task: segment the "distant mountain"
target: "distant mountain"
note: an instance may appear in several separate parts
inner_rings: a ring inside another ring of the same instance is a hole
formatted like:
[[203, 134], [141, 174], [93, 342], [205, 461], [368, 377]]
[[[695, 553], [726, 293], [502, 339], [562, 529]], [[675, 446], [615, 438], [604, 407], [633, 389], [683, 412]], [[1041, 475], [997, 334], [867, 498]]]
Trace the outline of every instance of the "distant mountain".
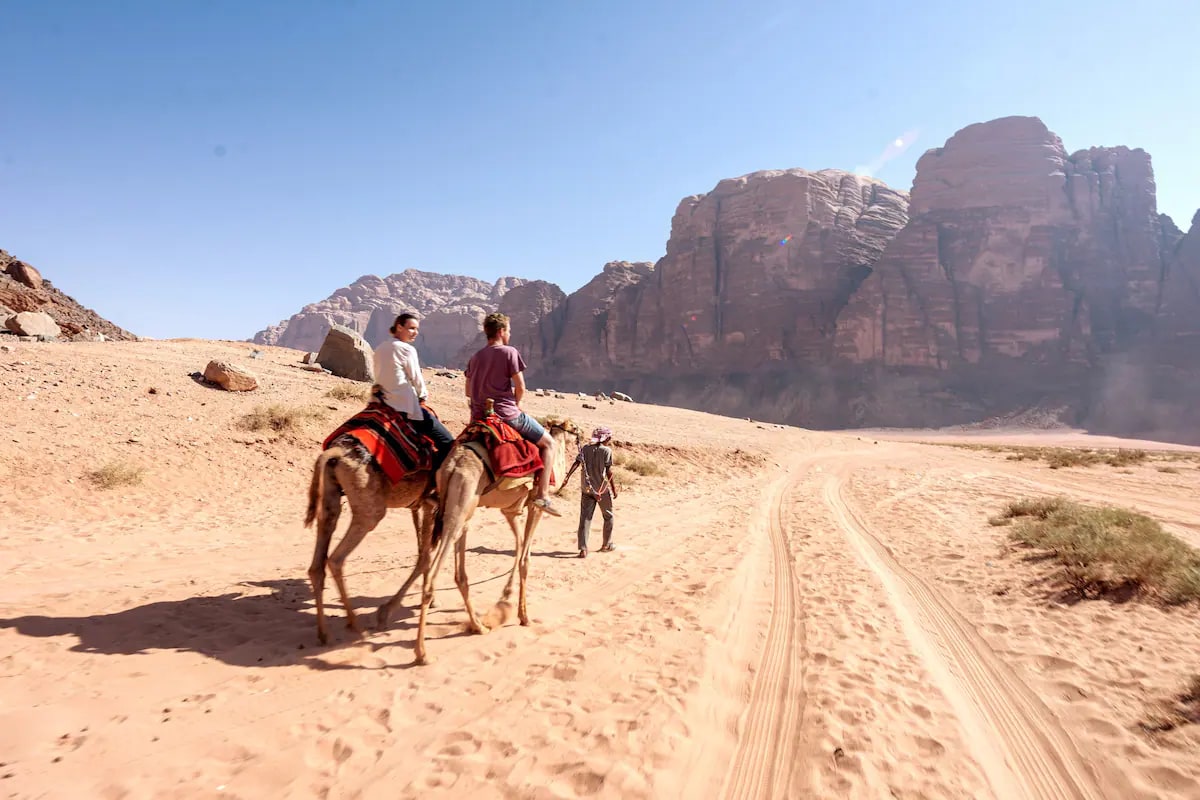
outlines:
[[498, 308], [502, 297], [510, 290], [528, 282], [524, 279], [505, 277], [491, 284], [475, 278], [409, 269], [386, 277], [366, 275], [320, 302], [309, 304], [290, 318], [255, 334], [251, 341], [259, 344], [283, 346], [305, 351], [318, 351], [332, 322], [359, 332], [373, 348], [389, 336], [388, 330], [397, 315], [404, 312], [416, 312], [421, 318], [421, 334], [417, 344], [424, 365], [455, 365], [459, 351], [477, 336], [484, 316]]

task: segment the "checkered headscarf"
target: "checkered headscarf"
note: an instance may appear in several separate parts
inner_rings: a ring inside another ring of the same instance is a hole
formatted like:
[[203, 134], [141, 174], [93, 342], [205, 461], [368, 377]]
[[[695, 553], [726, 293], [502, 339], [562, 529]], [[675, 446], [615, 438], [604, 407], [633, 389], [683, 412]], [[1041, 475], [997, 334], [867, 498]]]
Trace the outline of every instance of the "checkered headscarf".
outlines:
[[594, 444], [604, 442], [612, 438], [612, 430], [607, 427], [598, 427], [593, 430], [591, 436], [590, 443]]

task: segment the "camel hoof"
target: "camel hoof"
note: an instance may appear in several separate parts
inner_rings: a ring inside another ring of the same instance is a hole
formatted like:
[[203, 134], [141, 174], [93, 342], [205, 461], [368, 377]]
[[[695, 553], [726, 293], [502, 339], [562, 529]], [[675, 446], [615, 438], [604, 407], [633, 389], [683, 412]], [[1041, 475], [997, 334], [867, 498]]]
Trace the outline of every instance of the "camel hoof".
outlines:
[[328, 645], [328, 635], [323, 631], [319, 631], [317, 636], [319, 645]]
[[431, 660], [427, 656], [421, 655], [416, 655], [413, 662], [415, 666], [427, 666]]
[[469, 627], [470, 632], [477, 635], [483, 635], [489, 633], [492, 629], [488, 626], [483, 624], [476, 624]]
[[386, 607], [382, 607], [377, 611], [376, 629], [381, 632], [385, 631], [388, 629], [390, 622], [390, 614]]

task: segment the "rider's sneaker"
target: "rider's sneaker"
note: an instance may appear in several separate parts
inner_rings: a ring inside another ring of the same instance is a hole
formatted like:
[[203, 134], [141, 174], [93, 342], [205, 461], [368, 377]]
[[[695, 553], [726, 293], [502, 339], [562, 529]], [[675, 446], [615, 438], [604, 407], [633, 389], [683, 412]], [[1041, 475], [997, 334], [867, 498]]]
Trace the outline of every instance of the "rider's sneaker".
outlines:
[[553, 506], [549, 499], [544, 497], [533, 500], [533, 504], [537, 506], [543, 510], [543, 512], [557, 517], [561, 517], [561, 513]]

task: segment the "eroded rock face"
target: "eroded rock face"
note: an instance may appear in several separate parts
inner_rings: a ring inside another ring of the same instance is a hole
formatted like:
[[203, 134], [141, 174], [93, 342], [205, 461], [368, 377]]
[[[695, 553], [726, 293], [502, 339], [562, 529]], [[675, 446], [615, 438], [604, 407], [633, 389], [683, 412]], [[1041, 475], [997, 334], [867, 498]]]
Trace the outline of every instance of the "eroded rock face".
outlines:
[[[845, 173], [766, 172], [720, 183], [712, 193], [683, 200], [676, 213], [666, 256], [650, 271], [616, 281], [605, 272], [552, 313], [545, 381], [590, 390], [622, 387], [646, 399], [737, 415], [809, 425], [942, 425], [977, 420], [1023, 407], [1052, 405], [1067, 408], [1067, 422], [1102, 425], [1124, 433], [1175, 428], [1200, 361], [1200, 233], [1182, 234], [1157, 208], [1149, 155], [1123, 146], [1067, 152], [1058, 137], [1035, 117], [1012, 117], [967, 127], [920, 159], [911, 197]], [[1115, 411], [1141, 398], [1155, 411], [1133, 417]]]
[[602, 371], [606, 383], [645, 376], [719, 375], [825, 358], [831, 349], [837, 315], [907, 218], [907, 197], [877, 181], [838, 171], [787, 170], [762, 172], [720, 182], [711, 193], [683, 199], [675, 213], [666, 255], [654, 266], [613, 262], [601, 275], [567, 300], [566, 309], [552, 315], [554, 349], [548, 368], [553, 380], [586, 380]]
[[[551, 328], [542, 326], [542, 322], [557, 308], [562, 307], [567, 295], [556, 285], [545, 281], [535, 280], [517, 286], [508, 291], [501, 297], [497, 310], [510, 318], [511, 338], [509, 343], [520, 351], [528, 364], [542, 364], [553, 345], [546, 338]], [[486, 338], [480, 325], [476, 324], [474, 335], [449, 364], [456, 365], [465, 365], [473, 354], [486, 345]], [[530, 375], [536, 374], [531, 368]]]
[[460, 366], [453, 361], [457, 353], [475, 336], [485, 315], [497, 308], [504, 294], [525, 282], [521, 279], [506, 277], [492, 283], [469, 277], [410, 270], [384, 277], [365, 275], [324, 300], [307, 306], [291, 318], [257, 333], [251, 341], [260, 344], [284, 346], [307, 351], [319, 349], [333, 323], [359, 333], [373, 347], [389, 338], [388, 330], [398, 314], [411, 311], [421, 317], [421, 334], [416, 343], [423, 364]]
[[60, 337], [73, 340], [94, 340], [101, 335], [111, 340], [132, 340], [135, 336], [101, 317], [95, 312], [82, 306], [71, 297], [58, 290], [33, 267], [0, 250], [0, 308], [7, 308], [9, 312], [0, 312], [2, 316], [23, 312], [45, 313], [61, 329]]

